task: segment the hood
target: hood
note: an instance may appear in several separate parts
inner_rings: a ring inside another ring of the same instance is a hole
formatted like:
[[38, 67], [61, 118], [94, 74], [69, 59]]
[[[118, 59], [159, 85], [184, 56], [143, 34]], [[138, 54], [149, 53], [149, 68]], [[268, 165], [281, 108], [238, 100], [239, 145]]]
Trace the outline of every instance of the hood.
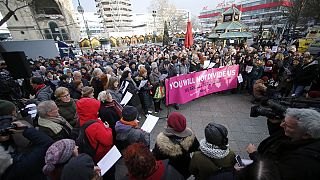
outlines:
[[121, 133], [122, 132], [126, 132], [130, 130], [132, 127], [133, 129], [133, 127], [129, 125], [125, 125], [123, 124], [119, 121], [117, 121], [115, 127], [115, 131]]
[[39, 93], [40, 92], [53, 93], [52, 89], [50, 88], [51, 87], [46, 85], [37, 92]]
[[183, 147], [185, 151], [188, 151], [189, 149], [192, 145], [195, 139], [194, 132], [192, 135], [185, 138], [181, 139], [180, 144], [172, 142], [172, 140], [162, 132], [157, 136], [157, 138], [156, 143], [162, 153], [171, 156], [178, 156], [183, 154], [181, 147]]
[[84, 124], [86, 121], [90, 120], [94, 120], [98, 119], [98, 113], [100, 106], [100, 101], [97, 100], [93, 98], [82, 98], [76, 102], [77, 112], [80, 121], [80, 125]]
[[254, 83], [258, 84], [259, 83], [264, 84], [264, 80], [260, 79], [259, 79]]

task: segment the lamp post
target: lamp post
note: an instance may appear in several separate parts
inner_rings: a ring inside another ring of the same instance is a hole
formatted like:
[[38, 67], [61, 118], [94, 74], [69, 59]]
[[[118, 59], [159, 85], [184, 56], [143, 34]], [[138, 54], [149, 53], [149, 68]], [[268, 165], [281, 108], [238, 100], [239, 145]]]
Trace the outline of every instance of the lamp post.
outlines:
[[156, 10], [152, 11], [152, 15], [154, 19], [154, 29], [153, 33], [154, 39], [154, 43], [156, 43], [156, 20], [155, 22], [156, 15], [156, 11], [154, 11]]
[[90, 51], [93, 52], [93, 49], [92, 44], [90, 38], [89, 31], [88, 22], [85, 20], [84, 15], [84, 10], [80, 3], [80, 0], [78, 0], [78, 4], [77, 11], [81, 14], [85, 25], [86, 31], [87, 36], [89, 41], [90, 47]]

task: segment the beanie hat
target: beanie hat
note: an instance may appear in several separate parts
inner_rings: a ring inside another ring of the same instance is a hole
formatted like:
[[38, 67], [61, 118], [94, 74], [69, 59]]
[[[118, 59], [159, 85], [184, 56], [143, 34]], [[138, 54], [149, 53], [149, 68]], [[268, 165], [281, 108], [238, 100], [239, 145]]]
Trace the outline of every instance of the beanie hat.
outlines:
[[0, 116], [9, 115], [11, 115], [14, 110], [15, 110], [15, 106], [12, 102], [4, 100], [0, 100]]
[[86, 87], [83, 87], [82, 92], [82, 96], [85, 97], [89, 97], [91, 93], [92, 93], [94, 92], [94, 88], [88, 86], [84, 86]]
[[92, 179], [92, 178], [94, 175], [94, 163], [92, 159], [89, 155], [85, 154], [80, 154], [80, 155], [76, 157], [72, 157], [69, 161], [63, 168], [61, 175], [61, 179], [64, 180], [76, 179], [79, 180], [85, 180]]
[[226, 128], [222, 125], [218, 124], [211, 122], [213, 123], [209, 123], [205, 128], [205, 138], [208, 143], [221, 147], [221, 146], [223, 147], [227, 145], [228, 143], [228, 137], [227, 139], [228, 132]]
[[55, 169], [55, 165], [66, 163], [72, 156], [74, 150], [76, 145], [75, 146], [75, 141], [70, 139], [62, 139], [52, 144], [48, 149], [46, 153], [45, 160], [45, 165], [43, 168], [43, 172], [46, 174], [48, 174]]
[[173, 129], [173, 130], [177, 132], [181, 132], [185, 130], [186, 128], [186, 119], [181, 113], [177, 112], [172, 112], [169, 116], [167, 121], [167, 125]]
[[138, 111], [136, 107], [130, 106], [125, 106], [122, 111], [122, 116], [125, 121], [133, 121], [137, 119], [138, 115]]

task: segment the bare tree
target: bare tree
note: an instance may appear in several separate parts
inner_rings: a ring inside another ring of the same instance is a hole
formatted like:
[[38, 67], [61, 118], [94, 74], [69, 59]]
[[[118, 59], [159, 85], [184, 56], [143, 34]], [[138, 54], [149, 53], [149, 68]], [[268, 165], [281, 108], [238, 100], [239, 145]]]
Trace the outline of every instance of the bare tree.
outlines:
[[157, 23], [162, 31], [163, 27], [163, 25], [165, 21], [168, 23], [168, 28], [169, 34], [174, 34], [182, 30], [184, 30], [185, 32], [186, 27], [186, 23], [182, 23], [188, 18], [183, 14], [179, 13], [179, 12], [175, 6], [174, 4], [169, 3], [169, 1], [167, 0], [156, 0], [152, 1], [150, 6], [149, 8], [150, 12], [155, 11], [156, 11], [157, 19]]
[[[16, 0], [16, 3], [9, 3], [9, 0], [1, 0], [0, 3], [4, 5], [8, 11], [6, 15], [0, 20], [0, 26], [1, 26], [6, 22], [13, 16], [15, 16], [16, 11], [17, 11], [33, 4], [34, 0]], [[13, 5], [13, 4], [17, 6], [15, 7], [9, 7]]]

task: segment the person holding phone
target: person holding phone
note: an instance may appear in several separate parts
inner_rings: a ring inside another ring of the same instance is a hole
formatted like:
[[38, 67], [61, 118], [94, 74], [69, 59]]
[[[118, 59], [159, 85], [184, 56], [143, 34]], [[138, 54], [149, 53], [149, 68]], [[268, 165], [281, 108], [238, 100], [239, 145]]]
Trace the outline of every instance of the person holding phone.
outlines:
[[196, 180], [204, 180], [211, 176], [221, 173], [228, 172], [232, 172], [236, 163], [235, 154], [232, 150], [229, 149], [228, 139], [227, 137], [228, 133], [227, 129], [223, 125], [214, 123], [213, 122], [208, 124], [205, 128], [205, 139], [200, 140], [200, 151], [197, 151], [194, 153], [190, 163], [189, 169], [191, 173], [195, 176]]

